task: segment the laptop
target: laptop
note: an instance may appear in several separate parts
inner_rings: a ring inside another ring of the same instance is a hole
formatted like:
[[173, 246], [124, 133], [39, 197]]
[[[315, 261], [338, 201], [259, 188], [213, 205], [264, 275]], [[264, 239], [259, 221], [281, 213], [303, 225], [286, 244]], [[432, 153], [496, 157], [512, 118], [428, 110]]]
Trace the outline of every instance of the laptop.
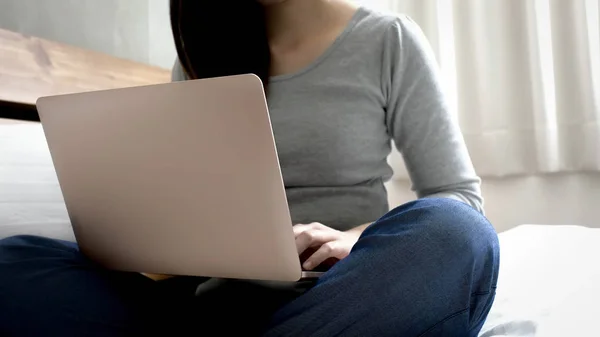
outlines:
[[257, 76], [249, 74], [136, 87], [43, 97], [37, 101], [37, 107], [75, 236], [82, 252], [93, 260], [110, 269], [143, 273], [275, 281], [297, 281], [303, 278], [317, 278], [323, 273], [303, 271], [297, 249], [262, 82]]

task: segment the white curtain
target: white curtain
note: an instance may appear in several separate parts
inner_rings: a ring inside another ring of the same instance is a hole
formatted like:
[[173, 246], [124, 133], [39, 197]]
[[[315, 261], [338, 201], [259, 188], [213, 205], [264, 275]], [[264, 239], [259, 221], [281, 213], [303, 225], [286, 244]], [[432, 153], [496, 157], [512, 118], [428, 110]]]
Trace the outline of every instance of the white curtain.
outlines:
[[600, 171], [600, 0], [362, 0], [366, 4], [409, 15], [418, 22], [428, 37], [439, 61], [446, 85], [477, 171], [482, 176], [498, 176], [576, 171]]

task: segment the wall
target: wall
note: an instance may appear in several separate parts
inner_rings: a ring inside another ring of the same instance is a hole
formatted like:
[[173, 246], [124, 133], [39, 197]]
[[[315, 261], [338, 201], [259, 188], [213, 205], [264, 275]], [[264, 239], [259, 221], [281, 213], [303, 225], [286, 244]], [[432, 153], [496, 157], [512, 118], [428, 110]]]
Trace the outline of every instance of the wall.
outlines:
[[132, 60], [170, 68], [173, 62], [175, 53], [170, 30], [168, 12], [168, 0], [6, 0], [0, 0], [0, 28], [7, 29], [85, 48]]
[[[486, 215], [494, 225], [498, 231], [503, 231], [522, 224], [580, 225], [600, 228], [600, 208], [598, 204], [600, 197], [600, 173], [575, 173], [540, 176], [528, 176], [501, 178], [484, 178], [482, 187], [485, 200]], [[395, 180], [388, 184], [391, 204], [396, 205], [415, 199], [414, 195], [410, 190], [410, 183], [405, 180]]]
[[[498, 231], [504, 231], [522, 224], [581, 225], [600, 228], [600, 208], [597, 203], [600, 199], [600, 173], [586, 173], [582, 172], [546, 175], [498, 177], [482, 177], [482, 191], [485, 203], [484, 207], [487, 216]], [[390, 203], [392, 207], [415, 199], [401, 156], [394, 150], [388, 161], [395, 171], [394, 179], [387, 184]]]
[[148, 47], [149, 45], [149, 63], [166, 68], [171, 68], [176, 57], [176, 52], [173, 40], [172, 32], [170, 27], [169, 4], [169, 0], [148, 0], [149, 8], [148, 12], [149, 38]]
[[362, 5], [380, 9], [387, 9], [392, 8], [392, 1], [390, 0], [356, 0], [355, 2]]

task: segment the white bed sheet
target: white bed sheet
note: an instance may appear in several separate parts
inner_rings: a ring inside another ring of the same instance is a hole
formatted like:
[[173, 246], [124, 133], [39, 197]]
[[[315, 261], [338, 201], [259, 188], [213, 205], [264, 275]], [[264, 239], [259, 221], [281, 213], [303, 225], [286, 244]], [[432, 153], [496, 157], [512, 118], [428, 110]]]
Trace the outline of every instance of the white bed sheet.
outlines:
[[580, 226], [556, 226], [524, 225], [500, 234], [501, 253], [500, 270], [497, 296], [481, 336], [528, 336], [555, 337], [600, 336], [600, 229], [593, 229]]
[[[555, 226], [527, 225], [518, 227], [500, 235], [501, 249], [501, 268], [496, 300], [481, 335], [485, 337], [503, 336], [569, 337], [574, 336], [600, 336], [600, 285], [600, 230], [574, 226]], [[64, 203], [40, 124], [0, 124], [0, 238], [18, 234], [31, 234], [70, 240], [74, 240]]]
[[45, 138], [40, 123], [8, 124], [0, 123], [0, 237], [26, 233], [56, 238], [74, 239], [67, 213]]

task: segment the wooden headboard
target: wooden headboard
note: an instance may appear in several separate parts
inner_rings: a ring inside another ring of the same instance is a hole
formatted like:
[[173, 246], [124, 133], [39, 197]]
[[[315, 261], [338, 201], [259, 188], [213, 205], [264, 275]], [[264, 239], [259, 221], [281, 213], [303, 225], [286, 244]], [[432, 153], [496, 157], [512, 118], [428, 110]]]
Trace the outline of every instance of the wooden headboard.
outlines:
[[30, 120], [39, 120], [35, 108], [35, 101], [42, 96], [108, 89], [163, 83], [170, 81], [170, 70], [160, 68], [114, 57], [97, 52], [0, 29], [0, 118], [10, 118]]

